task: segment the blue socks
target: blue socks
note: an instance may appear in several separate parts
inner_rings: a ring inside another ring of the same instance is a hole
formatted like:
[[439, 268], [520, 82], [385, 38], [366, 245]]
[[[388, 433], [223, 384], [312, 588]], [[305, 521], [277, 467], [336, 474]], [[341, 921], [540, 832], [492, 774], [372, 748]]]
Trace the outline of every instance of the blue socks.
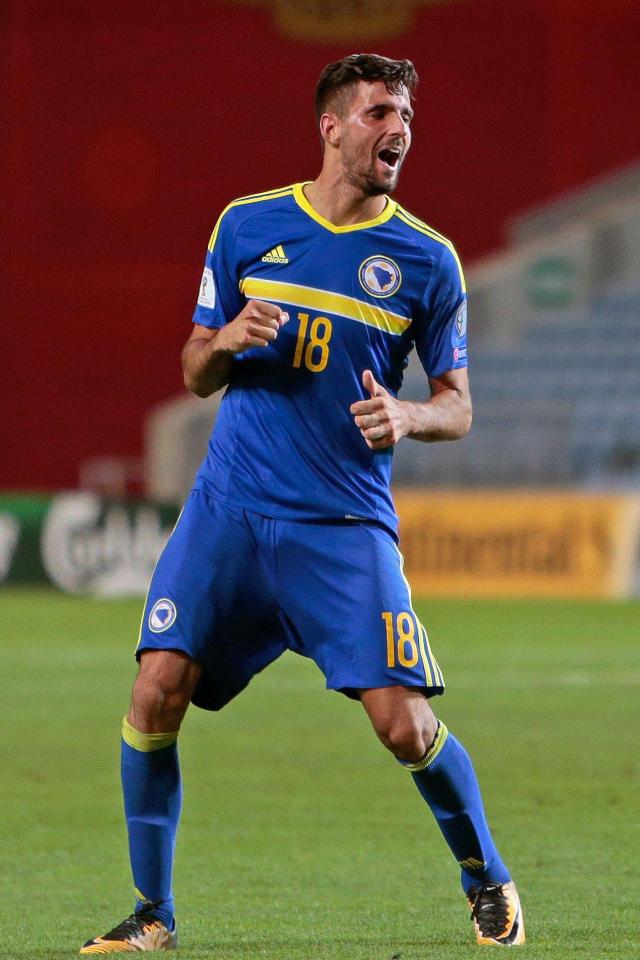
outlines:
[[[128, 830], [130, 858], [137, 900], [136, 913], [153, 901], [152, 913], [173, 930], [174, 908], [172, 889], [172, 870], [176, 836], [181, 807], [182, 792], [177, 749], [177, 733], [144, 734], [134, 729], [125, 718], [123, 725], [121, 771], [125, 813]], [[434, 815], [445, 839], [461, 868], [462, 885], [466, 893], [472, 886], [490, 883], [504, 883], [510, 880], [510, 874], [501, 859], [490, 834], [475, 773], [466, 751], [441, 722], [433, 744], [422, 760], [416, 763], [399, 762], [411, 772], [418, 789]]]
[[160, 919], [169, 929], [173, 929], [174, 905], [172, 891], [172, 870], [176, 836], [181, 807], [182, 792], [177, 747], [177, 731], [164, 734], [145, 734], [134, 729], [125, 718], [123, 722], [121, 752], [121, 774], [126, 822], [128, 830], [130, 858], [136, 894], [136, 913], [146, 906], [145, 901], [153, 901], [153, 915]]
[[463, 747], [443, 724], [439, 723], [437, 734], [433, 744], [423, 759], [416, 763], [399, 762], [412, 773], [415, 784], [434, 815], [445, 839], [461, 868], [461, 882], [466, 894], [471, 887], [490, 883], [504, 883], [510, 880], [510, 874], [501, 859], [491, 836], [484, 811], [478, 783], [470, 758]]

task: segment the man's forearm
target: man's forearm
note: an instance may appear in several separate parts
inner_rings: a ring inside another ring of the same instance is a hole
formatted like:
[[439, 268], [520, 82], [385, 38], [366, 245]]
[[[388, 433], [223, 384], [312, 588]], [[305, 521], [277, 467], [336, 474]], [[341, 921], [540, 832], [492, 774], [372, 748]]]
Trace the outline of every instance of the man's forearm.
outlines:
[[189, 391], [202, 398], [209, 396], [228, 384], [231, 374], [233, 362], [233, 353], [223, 349], [217, 342], [218, 332], [212, 339], [195, 339], [188, 341], [182, 352], [182, 362], [184, 381], [186, 387]]
[[182, 352], [182, 362], [185, 387], [200, 397], [207, 397], [229, 383], [236, 354], [255, 348], [266, 348], [277, 339], [279, 330], [289, 319], [288, 314], [275, 304], [250, 299], [235, 319], [214, 330], [197, 325]]
[[404, 436], [427, 442], [459, 439], [467, 434], [471, 425], [471, 407], [466, 370], [450, 371], [437, 378], [429, 377], [431, 398], [423, 403], [399, 400], [374, 379], [372, 370], [363, 371], [362, 380], [365, 391], [370, 394], [369, 399], [355, 401], [349, 408], [355, 422], [370, 449], [381, 450], [396, 445]]
[[431, 442], [460, 439], [469, 432], [472, 420], [472, 410], [469, 398], [461, 396], [455, 389], [448, 389], [435, 394], [426, 403], [406, 401], [407, 428], [405, 436], [425, 442]]

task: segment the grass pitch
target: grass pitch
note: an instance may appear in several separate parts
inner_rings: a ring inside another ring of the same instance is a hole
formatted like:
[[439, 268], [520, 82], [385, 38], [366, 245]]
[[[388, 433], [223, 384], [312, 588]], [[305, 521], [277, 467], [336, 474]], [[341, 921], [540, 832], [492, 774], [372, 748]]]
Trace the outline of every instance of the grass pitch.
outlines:
[[[180, 738], [186, 796], [175, 872], [182, 957], [198, 960], [419, 960], [477, 956], [455, 865], [410, 779], [376, 741], [360, 706], [325, 690], [314, 664], [288, 654], [253, 682], [249, 689], [219, 715], [191, 710]], [[527, 958], [629, 958], [637, 949], [637, 867], [640, 844], [638, 788], [640, 606], [636, 603], [488, 602], [417, 602], [449, 687], [436, 709], [474, 756], [494, 835], [518, 883], [527, 918]], [[139, 602], [76, 600], [50, 592], [2, 592], [2, 876], [0, 958], [58, 960], [72, 956], [87, 937], [104, 932], [130, 912], [132, 901], [118, 778], [119, 728], [135, 669], [131, 654], [140, 612]]]

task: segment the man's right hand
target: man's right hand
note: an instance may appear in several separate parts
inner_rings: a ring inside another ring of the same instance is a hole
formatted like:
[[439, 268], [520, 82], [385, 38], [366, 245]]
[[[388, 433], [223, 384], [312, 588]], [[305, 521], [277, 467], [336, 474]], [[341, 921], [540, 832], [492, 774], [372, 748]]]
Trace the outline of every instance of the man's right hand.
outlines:
[[233, 356], [255, 347], [266, 347], [276, 339], [280, 329], [289, 319], [288, 314], [275, 305], [266, 302], [250, 300], [236, 318], [220, 328], [213, 329], [196, 324], [182, 352], [182, 362], [185, 387], [199, 397], [207, 397], [229, 383], [233, 362]]
[[215, 338], [215, 351], [231, 354], [241, 353], [254, 347], [266, 347], [277, 338], [279, 330], [289, 319], [289, 315], [276, 305], [266, 302], [254, 300], [250, 300], [236, 318], [219, 329]]

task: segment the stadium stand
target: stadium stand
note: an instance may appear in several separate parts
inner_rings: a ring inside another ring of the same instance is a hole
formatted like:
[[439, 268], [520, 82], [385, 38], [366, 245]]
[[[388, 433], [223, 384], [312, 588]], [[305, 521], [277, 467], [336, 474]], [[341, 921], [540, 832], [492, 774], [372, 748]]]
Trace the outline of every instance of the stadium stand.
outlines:
[[[511, 231], [516, 240], [512, 249], [477, 266], [469, 274], [471, 330], [471, 378], [475, 409], [474, 429], [464, 441], [424, 454], [406, 443], [397, 449], [394, 475], [397, 483], [472, 486], [575, 486], [624, 489], [640, 482], [640, 409], [637, 403], [640, 375], [640, 169], [634, 168], [585, 190], [532, 213], [530, 225], [524, 218]], [[424, 376], [414, 359], [407, 370], [402, 396], [418, 399], [424, 397]]]

